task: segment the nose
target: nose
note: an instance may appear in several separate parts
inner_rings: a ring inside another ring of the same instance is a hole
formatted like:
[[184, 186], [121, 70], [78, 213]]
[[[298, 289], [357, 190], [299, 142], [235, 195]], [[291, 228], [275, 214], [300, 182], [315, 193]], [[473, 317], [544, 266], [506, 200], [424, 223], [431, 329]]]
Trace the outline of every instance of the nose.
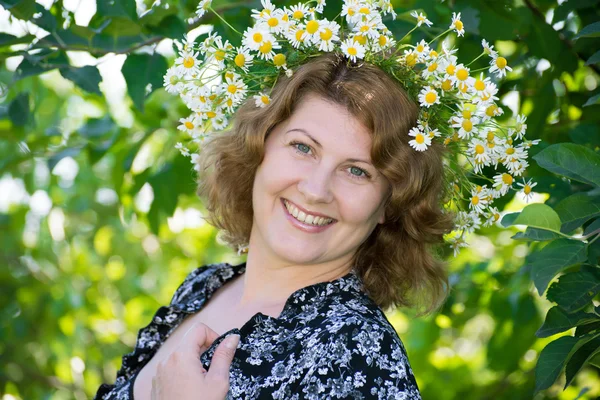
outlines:
[[314, 168], [310, 169], [300, 182], [298, 184], [298, 189], [304, 196], [308, 204], [309, 203], [330, 203], [333, 199], [333, 193], [331, 189], [332, 182], [331, 181], [331, 174], [329, 170], [323, 166], [315, 166]]

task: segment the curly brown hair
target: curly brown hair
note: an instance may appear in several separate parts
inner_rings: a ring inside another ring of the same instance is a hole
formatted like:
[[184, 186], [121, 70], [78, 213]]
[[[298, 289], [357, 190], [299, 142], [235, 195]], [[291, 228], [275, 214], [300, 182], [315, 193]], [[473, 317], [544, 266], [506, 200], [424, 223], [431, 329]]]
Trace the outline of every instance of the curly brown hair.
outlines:
[[222, 240], [235, 249], [248, 243], [253, 221], [252, 190], [255, 173], [263, 159], [265, 140], [273, 128], [290, 117], [301, 100], [309, 93], [318, 95], [326, 100], [344, 107], [372, 132], [371, 158], [374, 166], [389, 182], [392, 188], [385, 204], [385, 223], [377, 225], [373, 232], [358, 248], [353, 259], [354, 269], [363, 282], [366, 292], [383, 310], [393, 307], [419, 308], [418, 316], [437, 310], [447, 296], [448, 282], [445, 262], [440, 259], [438, 251], [444, 235], [452, 230], [454, 215], [443, 208], [447, 193], [443, 161], [445, 147], [435, 142], [423, 153], [410, 148], [408, 131], [416, 124], [419, 108], [399, 83], [376, 66], [365, 63], [352, 63], [336, 53], [326, 53], [302, 65], [289, 77], [282, 75], [272, 90], [270, 104], [264, 108], [256, 107], [252, 99], [247, 100], [236, 112], [232, 129], [212, 136], [203, 146], [199, 157], [198, 194], [204, 201], [208, 212], [207, 221], [220, 230]]

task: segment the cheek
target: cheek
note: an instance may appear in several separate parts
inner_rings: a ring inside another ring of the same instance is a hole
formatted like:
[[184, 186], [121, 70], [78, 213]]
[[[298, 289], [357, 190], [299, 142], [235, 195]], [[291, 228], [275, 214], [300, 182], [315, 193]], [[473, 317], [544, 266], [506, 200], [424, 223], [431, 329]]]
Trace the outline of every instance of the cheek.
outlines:
[[375, 189], [366, 187], [358, 191], [355, 189], [344, 195], [339, 201], [341, 212], [347, 222], [353, 222], [358, 224], [375, 221], [376, 223], [379, 218], [382, 198], [374, 195]]

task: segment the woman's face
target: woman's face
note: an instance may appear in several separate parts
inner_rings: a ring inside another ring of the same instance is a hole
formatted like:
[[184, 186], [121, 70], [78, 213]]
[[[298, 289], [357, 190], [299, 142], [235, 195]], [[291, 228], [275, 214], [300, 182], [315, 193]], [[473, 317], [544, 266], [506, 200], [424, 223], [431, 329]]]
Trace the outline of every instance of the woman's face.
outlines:
[[[266, 139], [264, 159], [256, 173], [253, 189], [253, 202], [254, 216], [250, 242], [251, 251], [268, 252], [268, 256], [292, 264], [349, 263], [357, 249], [367, 238], [378, 224], [384, 222], [384, 202], [389, 189], [389, 184], [370, 162], [371, 138], [368, 130], [341, 106], [328, 102], [315, 94], [306, 96], [289, 119], [278, 125]], [[309, 215], [321, 215], [316, 224], [310, 217], [303, 222], [294, 217], [295, 212], [300, 220], [303, 216], [299, 211]], [[323, 227], [323, 219], [334, 219]]]

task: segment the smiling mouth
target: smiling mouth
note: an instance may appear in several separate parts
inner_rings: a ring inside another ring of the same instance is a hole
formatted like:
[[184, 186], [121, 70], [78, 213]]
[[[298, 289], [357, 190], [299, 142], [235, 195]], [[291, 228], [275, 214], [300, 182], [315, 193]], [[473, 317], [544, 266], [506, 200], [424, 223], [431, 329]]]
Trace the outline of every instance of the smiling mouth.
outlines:
[[331, 224], [335, 222], [336, 220], [332, 218], [325, 217], [308, 214], [302, 211], [292, 203], [285, 199], [282, 200], [289, 214], [293, 216], [297, 220], [307, 225], [318, 226], [326, 226]]

